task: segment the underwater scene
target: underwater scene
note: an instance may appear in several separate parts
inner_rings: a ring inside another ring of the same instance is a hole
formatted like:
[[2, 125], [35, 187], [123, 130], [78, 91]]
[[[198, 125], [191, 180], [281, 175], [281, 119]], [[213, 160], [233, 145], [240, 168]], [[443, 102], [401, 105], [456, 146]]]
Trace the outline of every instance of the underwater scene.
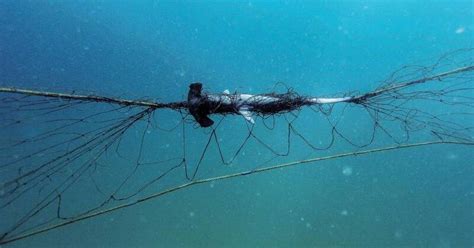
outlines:
[[0, 247], [401, 247], [474, 247], [474, 12], [473, 1], [367, 1], [355, 0], [319, 1], [259, 1], [63, 0], [0, 0]]

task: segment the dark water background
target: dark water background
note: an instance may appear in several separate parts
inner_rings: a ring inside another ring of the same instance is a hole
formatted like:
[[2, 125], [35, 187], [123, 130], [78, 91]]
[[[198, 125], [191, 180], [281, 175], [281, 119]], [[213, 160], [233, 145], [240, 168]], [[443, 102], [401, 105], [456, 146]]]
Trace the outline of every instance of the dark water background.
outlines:
[[[161, 101], [175, 101], [184, 100], [189, 82], [202, 81], [208, 91], [220, 92], [226, 89], [252, 93], [271, 91], [276, 82], [283, 82], [302, 94], [321, 95], [373, 89], [393, 71], [406, 64], [423, 63], [448, 51], [473, 46], [473, 1], [211, 1], [182, 1], [178, 3], [167, 1], [0, 1], [0, 84], [21, 87], [59, 91], [77, 91], [131, 98], [147, 97]], [[421, 148], [338, 160], [199, 186], [124, 210], [46, 233], [15, 243], [10, 247], [471, 247], [474, 243], [474, 177], [472, 148], [446, 146]], [[261, 163], [261, 157], [250, 156], [237, 161], [248, 164]], [[88, 197], [85, 193], [77, 196], [77, 202]], [[305, 157], [296, 150], [294, 159]], [[211, 154], [208, 167], [213, 163]]]

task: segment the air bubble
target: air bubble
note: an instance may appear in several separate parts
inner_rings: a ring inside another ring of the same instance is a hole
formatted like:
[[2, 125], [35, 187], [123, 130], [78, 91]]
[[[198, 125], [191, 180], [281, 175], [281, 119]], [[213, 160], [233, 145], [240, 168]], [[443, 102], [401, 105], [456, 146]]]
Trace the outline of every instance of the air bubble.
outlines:
[[342, 170], [343, 175], [348, 176], [352, 175], [353, 171], [352, 167], [348, 166], [344, 166]]

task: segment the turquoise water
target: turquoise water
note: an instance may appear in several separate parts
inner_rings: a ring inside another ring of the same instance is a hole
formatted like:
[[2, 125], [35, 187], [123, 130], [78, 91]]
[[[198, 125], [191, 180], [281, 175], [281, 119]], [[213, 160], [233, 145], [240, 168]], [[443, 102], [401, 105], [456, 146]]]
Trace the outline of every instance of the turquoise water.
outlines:
[[[250, 1], [240, 2], [228, 1], [182, 2], [158, 1], [9, 1], [0, 1], [0, 85], [66, 92], [77, 91], [136, 99], [145, 98], [163, 102], [185, 100], [189, 82], [201, 81], [210, 92], [235, 91], [252, 93], [271, 92], [279, 81], [301, 94], [314, 96], [368, 90], [376, 87], [394, 71], [404, 65], [429, 63], [446, 52], [473, 46], [473, 6], [471, 1]], [[471, 247], [474, 243], [474, 176], [472, 147], [432, 146], [328, 161], [195, 186], [142, 204], [22, 240], [5, 247]], [[258, 142], [247, 145], [247, 155], [238, 156], [232, 166], [222, 165], [215, 147], [206, 156], [198, 178], [258, 167], [272, 157]], [[223, 149], [228, 156], [247, 132], [241, 120], [231, 116], [220, 129]], [[329, 151], [312, 152], [295, 140], [290, 157], [274, 158], [267, 165], [353, 150], [351, 146], [341, 143]], [[160, 157], [182, 150], [176, 131], [151, 142], [147, 153]], [[299, 115], [302, 132], [313, 141], [323, 123], [321, 115], [304, 109]], [[202, 140], [209, 132], [191, 126], [186, 130], [189, 159], [195, 162], [202, 150]], [[283, 130], [267, 131], [258, 123], [257, 132], [281, 151], [288, 145]], [[367, 137], [369, 130], [353, 128], [368, 122], [349, 113], [345, 117], [355, 119], [341, 128], [359, 137]], [[181, 119], [180, 115], [167, 112], [155, 118], [165, 126]], [[90, 196], [89, 189], [83, 189], [70, 200], [80, 203]], [[130, 135], [125, 143], [132, 151], [141, 144]], [[280, 126], [285, 120], [278, 116]], [[378, 140], [382, 145], [390, 141]], [[121, 174], [119, 169], [110, 172]]]

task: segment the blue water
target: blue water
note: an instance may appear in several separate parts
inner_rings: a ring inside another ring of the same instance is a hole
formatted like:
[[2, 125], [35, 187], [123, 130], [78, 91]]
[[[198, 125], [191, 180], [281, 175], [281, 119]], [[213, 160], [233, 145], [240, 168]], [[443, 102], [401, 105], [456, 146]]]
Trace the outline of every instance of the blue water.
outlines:
[[[393, 71], [406, 64], [424, 63], [449, 51], [472, 46], [474, 39], [474, 17], [472, 1], [226, 1], [112, 1], [26, 1], [0, 0], [0, 85], [66, 92], [76, 91], [130, 98], [145, 98], [161, 101], [180, 101], [185, 99], [189, 82], [201, 81], [207, 91], [220, 92], [226, 90], [254, 93], [271, 91], [278, 81], [305, 95], [325, 95], [373, 89]], [[341, 159], [192, 187], [121, 211], [88, 220], [13, 243], [10, 247], [472, 247], [474, 243], [474, 173], [472, 147], [434, 146], [408, 150]], [[262, 164], [266, 158], [252, 155], [238, 158], [237, 164]], [[321, 155], [294, 150], [294, 157], [273, 161], [269, 164]], [[233, 149], [233, 127], [227, 126], [223, 149]], [[205, 169], [212, 175], [213, 165], [223, 167], [215, 154], [210, 154]], [[286, 140], [268, 131], [266, 139], [285, 148]], [[319, 116], [311, 112], [301, 112], [308, 121]], [[187, 135], [198, 137], [203, 131], [190, 129]], [[254, 150], [262, 148], [256, 143], [250, 145]], [[88, 198], [86, 191], [76, 201]], [[172, 149], [182, 149], [179, 143], [172, 145]], [[351, 146], [340, 146], [338, 150], [349, 150]], [[131, 141], [130, 147], [139, 146], [138, 142]], [[167, 152], [156, 147], [156, 154]], [[189, 153], [199, 154], [200, 148]]]

